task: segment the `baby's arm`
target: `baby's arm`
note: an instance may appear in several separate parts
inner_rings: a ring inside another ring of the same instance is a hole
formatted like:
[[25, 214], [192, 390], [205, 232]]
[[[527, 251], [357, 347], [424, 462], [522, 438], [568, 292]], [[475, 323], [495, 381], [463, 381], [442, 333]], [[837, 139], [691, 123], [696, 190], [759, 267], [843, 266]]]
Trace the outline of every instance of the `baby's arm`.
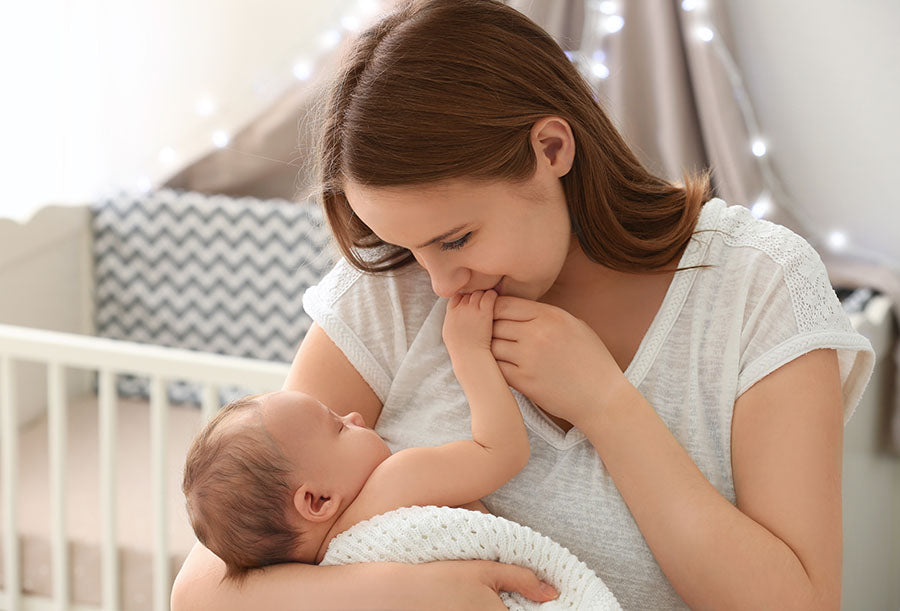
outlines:
[[456, 374], [468, 399], [471, 411], [472, 440], [450, 442], [436, 447], [415, 447], [402, 450], [392, 455], [375, 469], [350, 509], [351, 523], [401, 507], [416, 505], [460, 506], [479, 499], [496, 490], [517, 474], [528, 462], [530, 451], [527, 434], [519, 408], [491, 352], [493, 308], [497, 293], [480, 291], [470, 295], [456, 296], [449, 302], [444, 327], [444, 337]]
[[528, 461], [530, 451], [526, 430], [519, 408], [491, 351], [494, 305], [498, 294], [492, 290], [454, 296], [448, 304], [443, 330], [444, 341], [450, 355], [454, 371], [466, 395], [470, 408], [473, 440], [491, 454], [492, 465], [487, 465], [488, 470], [502, 469], [506, 463], [516, 470], [498, 484], [495, 489], [519, 472]]

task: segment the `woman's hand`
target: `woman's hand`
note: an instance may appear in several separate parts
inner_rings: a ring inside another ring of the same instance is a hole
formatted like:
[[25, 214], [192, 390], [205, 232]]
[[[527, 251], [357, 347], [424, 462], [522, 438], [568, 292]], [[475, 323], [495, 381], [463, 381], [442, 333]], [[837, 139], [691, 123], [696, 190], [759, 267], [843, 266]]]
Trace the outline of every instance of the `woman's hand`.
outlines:
[[507, 607], [499, 597], [499, 591], [518, 592], [535, 602], [546, 602], [558, 598], [558, 592], [551, 586], [549, 591], [542, 590], [542, 585], [548, 587], [529, 569], [515, 565], [505, 564], [483, 560], [450, 560], [413, 565], [416, 579], [409, 581], [410, 595], [414, 598], [412, 607], [440, 610], [485, 610], [506, 611]]
[[507, 382], [546, 411], [583, 429], [582, 424], [629, 384], [623, 373], [602, 341], [588, 324], [555, 306], [511, 296], [499, 296], [494, 306], [492, 352]]

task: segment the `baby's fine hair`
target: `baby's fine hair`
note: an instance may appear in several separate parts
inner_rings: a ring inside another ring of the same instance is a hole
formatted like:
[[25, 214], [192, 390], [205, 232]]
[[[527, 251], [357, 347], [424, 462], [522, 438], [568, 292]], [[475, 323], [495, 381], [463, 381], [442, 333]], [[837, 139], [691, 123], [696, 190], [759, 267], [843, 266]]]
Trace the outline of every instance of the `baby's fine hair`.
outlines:
[[189, 519], [198, 540], [226, 563], [225, 579], [240, 585], [252, 568], [296, 560], [296, 552], [304, 536], [288, 519], [288, 509], [291, 505], [294, 486], [291, 481], [292, 465], [266, 430], [262, 421], [261, 408], [265, 395], [259, 394], [240, 398], [226, 405], [203, 429], [193, 441], [187, 453], [182, 487]]

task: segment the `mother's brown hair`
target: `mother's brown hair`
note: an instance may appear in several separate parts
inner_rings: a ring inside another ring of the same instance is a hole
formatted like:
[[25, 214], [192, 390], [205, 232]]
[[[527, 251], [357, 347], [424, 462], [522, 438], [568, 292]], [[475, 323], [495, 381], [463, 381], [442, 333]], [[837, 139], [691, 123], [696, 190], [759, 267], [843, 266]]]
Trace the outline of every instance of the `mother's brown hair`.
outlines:
[[[647, 272], [671, 263], [690, 240], [701, 206], [710, 196], [709, 172], [685, 178], [685, 187], [654, 176], [635, 157], [600, 106], [591, 89], [557, 43], [546, 32], [522, 14], [496, 0], [408, 0], [359, 35], [334, 80], [324, 108], [318, 147], [318, 194], [340, 250], [350, 263], [363, 271], [376, 272], [404, 267], [415, 260], [409, 250], [383, 243], [352, 211], [343, 190], [344, 179], [370, 187], [407, 186], [456, 179], [525, 182], [537, 168], [529, 133], [536, 120], [556, 115], [568, 121], [576, 144], [572, 169], [561, 179], [574, 233], [589, 259], [622, 272]], [[359, 251], [383, 246], [363, 258]]]

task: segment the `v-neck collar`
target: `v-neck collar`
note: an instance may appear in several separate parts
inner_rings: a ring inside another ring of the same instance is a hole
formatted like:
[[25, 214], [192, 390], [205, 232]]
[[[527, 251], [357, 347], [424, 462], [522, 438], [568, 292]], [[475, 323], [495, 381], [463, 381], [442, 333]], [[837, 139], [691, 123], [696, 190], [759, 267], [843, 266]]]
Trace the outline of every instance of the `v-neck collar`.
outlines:
[[[680, 312], [699, 269], [692, 269], [675, 272], [662, 302], [624, 374], [633, 386], [638, 387], [648, 372]], [[574, 426], [565, 432], [525, 396], [513, 389], [514, 396], [523, 408], [523, 416], [527, 425], [548, 443], [557, 449], [566, 450], [584, 441], [586, 437], [582, 431]], [[679, 261], [678, 268], [697, 265], [703, 260], [710, 240], [705, 234], [692, 236]], [[694, 231], [709, 229], [714, 227], [722, 210], [727, 206], [723, 200], [715, 198], [703, 204]]]

